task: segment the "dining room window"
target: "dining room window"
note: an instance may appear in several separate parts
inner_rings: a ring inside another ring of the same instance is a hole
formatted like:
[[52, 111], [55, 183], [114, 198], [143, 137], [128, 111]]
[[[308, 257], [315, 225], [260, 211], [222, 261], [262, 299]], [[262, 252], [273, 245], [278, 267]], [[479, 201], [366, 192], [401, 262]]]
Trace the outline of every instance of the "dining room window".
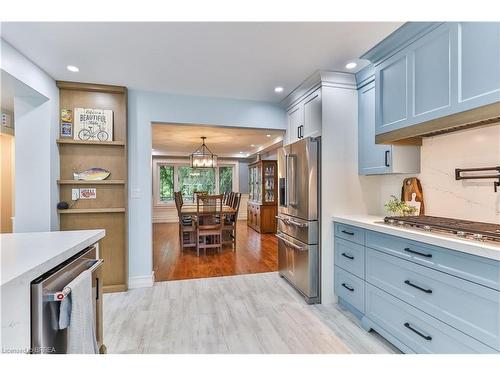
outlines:
[[166, 165], [159, 165], [159, 202], [165, 203], [172, 202], [174, 198], [174, 166]]
[[155, 205], [174, 205], [174, 191], [181, 191], [185, 201], [189, 202], [193, 200], [194, 191], [202, 191], [211, 194], [220, 194], [237, 190], [238, 171], [237, 162], [228, 161], [225, 163], [219, 163], [219, 166], [215, 168], [193, 168], [186, 162], [181, 162], [172, 160], [166, 161], [159, 160], [154, 162], [156, 172], [154, 175], [154, 193]]
[[201, 169], [197, 169], [185, 166], [180, 166], [178, 170], [179, 191], [181, 191], [182, 195], [185, 200], [193, 198], [194, 192], [206, 192], [209, 194], [214, 194], [216, 190], [215, 171], [213, 168]]

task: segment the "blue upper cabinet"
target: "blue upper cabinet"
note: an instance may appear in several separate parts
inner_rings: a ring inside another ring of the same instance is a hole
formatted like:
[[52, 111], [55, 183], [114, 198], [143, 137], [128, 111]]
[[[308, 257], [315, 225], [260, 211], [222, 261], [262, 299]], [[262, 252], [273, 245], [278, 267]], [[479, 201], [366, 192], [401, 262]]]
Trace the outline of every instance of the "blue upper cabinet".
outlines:
[[409, 71], [413, 73], [408, 83], [411, 88], [411, 96], [413, 99], [411, 103], [411, 116], [418, 121], [424, 121], [431, 118], [448, 114], [451, 109], [451, 97], [452, 93], [451, 82], [451, 75], [452, 71], [451, 62], [451, 31], [446, 23], [433, 32], [418, 40], [409, 52], [410, 67]]
[[500, 23], [481, 23], [477, 22], [469, 23], [457, 23], [457, 46], [458, 64], [457, 68], [458, 82], [458, 106], [464, 110], [491, 103], [500, 100]]
[[375, 134], [379, 135], [458, 113], [500, 101], [500, 23], [488, 23], [472, 22], [456, 23], [424, 23], [418, 28], [414, 25], [401, 29], [400, 34], [415, 32], [417, 35], [403, 37], [392, 35], [375, 48], [377, 52], [370, 51], [362, 57], [371, 58], [375, 68], [376, 101]]
[[[380, 145], [375, 143], [375, 109], [376, 93], [373, 70], [370, 66], [357, 74], [356, 79], [358, 83], [358, 175], [367, 175], [401, 173], [420, 173], [420, 147], [408, 145]], [[397, 112], [390, 112], [393, 114]]]

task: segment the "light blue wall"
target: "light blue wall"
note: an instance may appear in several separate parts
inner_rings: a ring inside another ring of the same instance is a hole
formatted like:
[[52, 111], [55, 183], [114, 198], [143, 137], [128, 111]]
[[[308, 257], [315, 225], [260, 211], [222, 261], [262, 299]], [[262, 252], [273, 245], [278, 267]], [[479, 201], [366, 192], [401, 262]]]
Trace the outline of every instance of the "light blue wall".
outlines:
[[285, 112], [277, 104], [253, 101], [168, 94], [164, 93], [130, 90], [128, 97], [128, 111], [129, 131], [128, 135], [129, 155], [129, 274], [131, 278], [150, 277], [152, 270], [152, 186], [151, 163], [151, 122], [155, 122], [214, 125], [277, 129], [285, 129], [286, 125]]
[[249, 175], [248, 168], [249, 162], [247, 161], [239, 161], [239, 192], [244, 194], [248, 194], [249, 190], [248, 182], [249, 180]]

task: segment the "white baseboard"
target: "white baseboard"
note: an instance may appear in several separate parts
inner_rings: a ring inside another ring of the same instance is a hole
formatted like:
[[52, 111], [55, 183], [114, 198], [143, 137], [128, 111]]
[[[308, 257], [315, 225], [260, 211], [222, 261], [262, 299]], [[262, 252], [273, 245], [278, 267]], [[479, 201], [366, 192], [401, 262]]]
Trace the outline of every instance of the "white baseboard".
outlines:
[[128, 288], [131, 289], [143, 288], [148, 287], [152, 287], [154, 283], [154, 270], [150, 275], [129, 277]]

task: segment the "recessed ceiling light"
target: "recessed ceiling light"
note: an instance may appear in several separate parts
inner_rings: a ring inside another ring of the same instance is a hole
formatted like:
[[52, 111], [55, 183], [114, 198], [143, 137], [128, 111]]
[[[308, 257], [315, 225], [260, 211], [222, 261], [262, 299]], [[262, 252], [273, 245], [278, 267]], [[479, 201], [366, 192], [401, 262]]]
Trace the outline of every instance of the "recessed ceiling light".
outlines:
[[280, 93], [283, 92], [284, 89], [282, 88], [284, 87], [278, 86], [274, 88], [274, 90], [276, 93]]
[[250, 145], [251, 147], [255, 147], [255, 145], [253, 144]]
[[353, 69], [357, 67], [357, 63], [355, 62], [350, 62], [346, 64], [345, 68], [348, 69]]
[[73, 65], [68, 65], [67, 67], [67, 71], [68, 70], [72, 72], [79, 72], [79, 68]]
[[266, 137], [271, 137], [271, 134], [266, 134]]

